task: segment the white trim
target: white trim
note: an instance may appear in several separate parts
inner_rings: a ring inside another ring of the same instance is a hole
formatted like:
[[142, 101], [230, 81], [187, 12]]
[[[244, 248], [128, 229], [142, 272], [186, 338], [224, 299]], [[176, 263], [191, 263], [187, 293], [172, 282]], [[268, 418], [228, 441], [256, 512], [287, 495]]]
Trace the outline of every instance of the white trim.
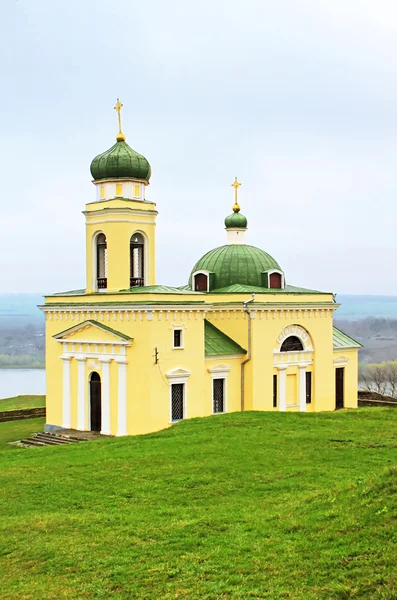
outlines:
[[118, 366], [118, 421], [117, 436], [122, 436], [127, 435], [128, 430], [127, 421], [127, 377], [126, 360], [121, 360], [117, 361]]
[[177, 383], [185, 383], [190, 375], [192, 373], [182, 368], [178, 368], [166, 373], [167, 378]]
[[109, 331], [107, 327], [102, 327], [100, 323], [92, 320], [86, 320], [52, 336], [56, 341], [64, 343], [69, 341], [68, 337], [85, 329], [93, 328], [98, 329], [102, 332], [106, 333], [112, 337], [117, 339], [116, 341], [96, 340], [81, 340], [73, 341], [74, 343], [83, 344], [98, 344], [102, 345], [106, 344], [119, 345], [123, 345], [127, 346], [130, 345], [133, 338], [126, 340], [124, 336], [115, 331]]
[[205, 290], [198, 290], [202, 292], [204, 291], [209, 292], [210, 278], [210, 272], [207, 270], [197, 270], [199, 271], [195, 271], [192, 275], [192, 291], [195, 291], [195, 276], [201, 274], [206, 275], [207, 279], [207, 289]]
[[110, 397], [110, 358], [101, 358], [100, 361], [102, 365], [101, 382], [101, 433], [105, 435], [111, 435], [111, 417], [110, 412], [111, 408]]
[[[144, 282], [144, 286], [148, 286], [149, 262], [149, 241], [148, 237], [144, 231], [137, 229], [130, 235], [130, 246], [131, 244], [131, 240], [134, 235], [137, 234], [141, 235], [144, 241], [143, 246], [143, 251], [144, 271], [143, 276]], [[129, 277], [131, 277], [131, 251], [129, 248], [130, 254], [130, 258], [129, 265], [130, 269], [129, 273]]]
[[82, 431], [86, 430], [86, 388], [87, 386], [85, 374], [86, 370], [85, 368], [86, 358], [82, 356], [75, 356], [78, 363], [78, 379], [77, 386], [78, 390], [77, 397], [77, 429]]
[[295, 324], [287, 326], [283, 329], [277, 338], [276, 342], [276, 346], [275, 352], [280, 352], [281, 347], [284, 341], [289, 337], [294, 336], [298, 338], [302, 343], [304, 351], [313, 351], [313, 346], [311, 338], [309, 334], [306, 329], [299, 325]]
[[280, 289], [278, 288], [271, 288], [270, 285], [270, 275], [274, 273], [277, 273], [281, 275], [281, 289], [285, 289], [285, 277], [284, 272], [278, 269], [274, 269], [266, 271], [262, 272], [265, 273], [266, 273], [268, 277], [268, 285], [267, 289]]
[[184, 369], [180, 368], [169, 372], [166, 375], [170, 382], [170, 423], [174, 423], [179, 421], [172, 420], [172, 384], [183, 384], [183, 420], [188, 419], [187, 410], [187, 384], [188, 378], [192, 373]]
[[342, 357], [334, 358], [333, 361], [333, 365], [337, 367], [345, 367], [347, 364], [349, 360], [349, 358], [345, 356], [340, 356]]
[[299, 400], [300, 412], [306, 412], [306, 374], [307, 364], [302, 364], [304, 365], [299, 365]]
[[225, 365], [219, 364], [221, 365], [213, 366], [215, 367], [210, 367], [207, 369], [213, 378], [218, 376], [223, 377], [223, 376], [227, 377], [228, 373], [231, 369], [232, 367]]
[[[184, 348], [184, 328], [180, 327], [172, 327], [172, 337], [173, 335], [172, 344], [172, 349], [175, 350], [183, 350]], [[180, 336], [180, 342], [181, 342], [179, 346], [175, 346], [175, 331], [180, 331], [181, 335]]]
[[[228, 412], [228, 375], [231, 369], [231, 366], [221, 364], [214, 367], [211, 367], [207, 369], [211, 376], [211, 380], [212, 382], [211, 389], [212, 414], [222, 414]], [[223, 412], [214, 412], [214, 379], [223, 379], [224, 382], [223, 387]]]
[[287, 365], [278, 365], [277, 367], [279, 372], [278, 383], [278, 399], [279, 411], [285, 412], [287, 407], [286, 402], [286, 375]]
[[62, 427], [66, 429], [71, 429], [71, 404], [70, 371], [70, 365], [71, 357], [65, 356], [60, 357], [63, 361], [63, 398], [62, 421]]

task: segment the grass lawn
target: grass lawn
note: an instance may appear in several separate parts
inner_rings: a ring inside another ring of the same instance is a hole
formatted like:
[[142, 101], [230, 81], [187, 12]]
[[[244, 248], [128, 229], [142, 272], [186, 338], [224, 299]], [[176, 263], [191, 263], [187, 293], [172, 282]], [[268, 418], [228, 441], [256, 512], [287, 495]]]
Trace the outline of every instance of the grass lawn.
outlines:
[[0, 399], [0, 411], [13, 410], [29, 408], [44, 407], [45, 405], [45, 395], [21, 395], [19, 396], [10, 398]]
[[[160, 433], [132, 438], [107, 439], [62, 447], [22, 449], [3, 445], [0, 462], [0, 597], [8, 600], [151, 599], [225, 599], [252, 598], [312, 600], [325, 599], [397, 599], [397, 409], [372, 408], [317, 414], [247, 412], [186, 421]], [[6, 422], [0, 430], [0, 440], [10, 435], [8, 428], [17, 426]]]

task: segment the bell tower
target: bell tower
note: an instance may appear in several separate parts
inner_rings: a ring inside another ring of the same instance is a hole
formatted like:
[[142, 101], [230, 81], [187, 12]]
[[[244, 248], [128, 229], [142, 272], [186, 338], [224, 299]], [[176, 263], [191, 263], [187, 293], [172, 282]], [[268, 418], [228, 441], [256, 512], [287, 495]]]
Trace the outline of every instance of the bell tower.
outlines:
[[87, 204], [84, 213], [86, 220], [86, 292], [111, 293], [155, 284], [155, 224], [157, 213], [155, 203], [146, 200], [146, 191], [151, 175], [151, 167], [146, 158], [139, 154], [128, 145], [121, 124], [121, 110], [123, 106], [118, 99], [115, 107], [118, 117], [118, 132], [115, 143], [111, 148], [95, 157], [91, 164], [91, 173], [96, 190], [96, 200]]

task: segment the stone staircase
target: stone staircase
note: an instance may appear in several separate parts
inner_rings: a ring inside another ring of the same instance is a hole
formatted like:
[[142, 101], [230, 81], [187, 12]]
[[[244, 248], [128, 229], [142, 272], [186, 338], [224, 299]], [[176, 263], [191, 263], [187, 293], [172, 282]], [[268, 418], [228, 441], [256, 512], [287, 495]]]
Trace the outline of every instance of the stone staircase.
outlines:
[[46, 432], [42, 433], [37, 433], [24, 440], [20, 440], [15, 442], [10, 442], [11, 444], [23, 447], [53, 446], [60, 445], [66, 445], [80, 442], [87, 441], [84, 437], [79, 437], [73, 436], [63, 433], [51, 433]]

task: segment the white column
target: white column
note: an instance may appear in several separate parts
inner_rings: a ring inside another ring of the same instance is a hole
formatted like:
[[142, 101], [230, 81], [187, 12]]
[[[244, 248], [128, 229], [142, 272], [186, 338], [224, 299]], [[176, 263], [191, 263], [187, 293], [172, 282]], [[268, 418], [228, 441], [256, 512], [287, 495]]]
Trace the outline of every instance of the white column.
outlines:
[[307, 366], [306, 364], [304, 365], [298, 365], [299, 367], [299, 397], [300, 411], [302, 412], [306, 412], [306, 370]]
[[70, 365], [71, 357], [60, 357], [63, 361], [63, 402], [62, 423], [62, 427], [66, 429], [71, 429], [71, 408], [70, 385]]
[[78, 430], [86, 430], [86, 386], [85, 367], [85, 363], [86, 359], [82, 357], [75, 357], [78, 362], [78, 381], [77, 385], [78, 391], [78, 395], [77, 426]]
[[110, 404], [110, 358], [101, 358], [100, 360], [102, 364], [102, 372], [101, 395], [101, 418], [102, 422], [101, 427], [101, 433], [107, 435], [111, 435]]
[[286, 375], [287, 365], [277, 365], [279, 373], [279, 407], [279, 411], [286, 412]]
[[126, 370], [127, 365], [126, 361], [121, 359], [116, 359], [118, 366], [118, 420], [117, 435], [120, 436], [127, 435], [127, 383], [126, 379], [127, 369]]

